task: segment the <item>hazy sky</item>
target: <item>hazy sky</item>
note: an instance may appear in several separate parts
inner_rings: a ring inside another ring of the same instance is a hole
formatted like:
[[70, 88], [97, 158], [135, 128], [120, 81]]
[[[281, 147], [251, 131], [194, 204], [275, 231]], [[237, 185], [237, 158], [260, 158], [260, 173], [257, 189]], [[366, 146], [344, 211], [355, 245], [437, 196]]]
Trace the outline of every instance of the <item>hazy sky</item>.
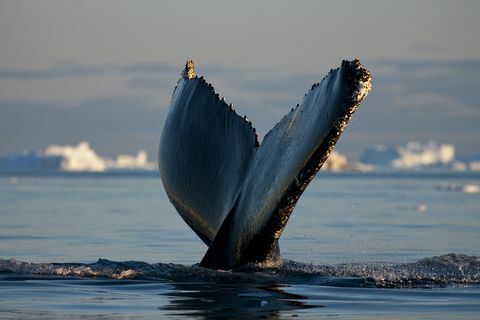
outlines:
[[240, 114], [247, 114], [262, 136], [291, 108], [295, 106], [312, 83], [321, 80], [330, 68], [338, 67], [342, 59], [358, 57], [373, 74], [373, 90], [356, 114], [339, 145], [339, 150], [357, 157], [365, 147], [378, 143], [397, 144], [411, 140], [455, 143], [461, 155], [480, 153], [480, 105], [476, 97], [480, 89], [480, 1], [218, 1], [35, 1], [0, 1], [0, 155], [25, 149], [40, 149], [52, 144], [74, 144], [87, 139], [99, 153], [107, 156], [144, 149], [154, 156], [171, 94], [186, 59], [194, 58], [198, 72], [213, 84], [218, 92], [234, 105]]

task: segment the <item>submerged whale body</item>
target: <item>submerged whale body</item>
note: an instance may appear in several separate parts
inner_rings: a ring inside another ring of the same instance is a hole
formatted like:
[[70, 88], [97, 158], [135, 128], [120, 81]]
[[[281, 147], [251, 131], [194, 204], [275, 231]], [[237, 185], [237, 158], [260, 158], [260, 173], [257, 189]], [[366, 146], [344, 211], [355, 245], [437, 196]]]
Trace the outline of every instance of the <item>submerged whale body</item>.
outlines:
[[199, 266], [217, 269], [231, 269], [249, 263], [272, 265], [280, 263], [278, 240], [300, 196], [327, 158], [357, 107], [371, 89], [371, 75], [357, 60], [342, 62], [340, 68], [331, 71], [320, 83], [314, 84], [297, 107], [284, 116], [265, 136], [261, 144], [251, 123], [239, 115], [216, 94], [212, 86], [201, 77], [195, 76], [193, 61], [189, 60], [173, 93], [169, 111], [160, 138], [158, 163], [162, 181], [168, 197], [180, 215], [209, 248]]

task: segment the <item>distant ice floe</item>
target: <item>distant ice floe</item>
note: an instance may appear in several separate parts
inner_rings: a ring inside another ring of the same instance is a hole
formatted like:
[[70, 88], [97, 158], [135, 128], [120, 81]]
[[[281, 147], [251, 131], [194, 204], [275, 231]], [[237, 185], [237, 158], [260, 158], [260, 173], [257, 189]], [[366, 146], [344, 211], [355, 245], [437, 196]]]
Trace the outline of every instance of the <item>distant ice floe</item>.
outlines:
[[[147, 152], [143, 150], [138, 151], [136, 155], [120, 154], [114, 159], [99, 156], [87, 141], [83, 141], [75, 146], [67, 145], [63, 146], [59, 145], [54, 145], [48, 146], [44, 151], [32, 151], [28, 150], [15, 154], [0, 157], [0, 172], [54, 172], [58, 171], [69, 172], [94, 172], [117, 171], [146, 170], [156, 170], [156, 164], [149, 161]], [[345, 155], [333, 151], [323, 166], [322, 170], [333, 171], [368, 171], [373, 169], [373, 167], [357, 163], [350, 163]]]
[[[83, 141], [75, 145], [52, 145], [41, 151], [26, 150], [19, 153], [4, 156], [0, 156], [0, 172], [54, 172], [58, 171], [71, 172], [133, 171], [157, 170], [156, 164], [149, 161], [147, 152], [143, 150], [138, 151], [136, 155], [121, 154], [114, 158], [103, 157], [97, 154], [88, 142]], [[441, 168], [459, 171], [480, 171], [480, 160], [479, 156], [466, 160], [460, 161], [455, 158], [455, 147], [451, 144], [441, 144], [434, 142], [423, 144], [415, 142], [409, 142], [403, 146], [388, 147], [381, 145], [376, 145], [365, 150], [360, 162], [349, 161], [346, 155], [333, 150], [322, 167], [323, 171], [341, 172], [346, 171], [369, 172], [375, 170], [413, 170], [425, 168]]]
[[424, 203], [420, 203], [418, 204], [409, 204], [397, 206], [396, 208], [403, 211], [405, 210], [408, 211], [416, 211], [420, 213], [426, 213], [428, 208], [426, 204]]
[[344, 171], [357, 171], [366, 172], [374, 170], [374, 166], [358, 162], [352, 162], [354, 163], [348, 161], [346, 156], [334, 150], [332, 151], [327, 159], [322, 166], [322, 170], [327, 171], [339, 172]]
[[404, 146], [388, 147], [381, 145], [377, 145], [373, 147], [366, 149], [362, 158], [363, 162], [372, 165], [376, 168], [387, 169], [415, 169], [425, 167], [446, 167], [452, 165], [455, 157], [455, 147], [451, 144], [439, 144], [433, 141], [426, 144], [422, 144], [417, 142], [409, 142]]
[[146, 151], [141, 150], [135, 155], [122, 154], [113, 159], [99, 156], [91, 147], [88, 142], [84, 141], [75, 146], [65, 145], [67, 146], [52, 145], [41, 151], [26, 151], [16, 154], [0, 157], [0, 171], [7, 172], [37, 172], [54, 171], [77, 172], [99, 172], [119, 170], [152, 170], [156, 168], [154, 163], [148, 161], [148, 155]]
[[452, 164], [452, 168], [457, 171], [464, 171], [468, 170], [473, 171], [480, 171], [480, 161], [475, 161], [477, 160], [473, 161], [465, 162], [458, 161], [454, 161]]
[[107, 167], [106, 160], [96, 154], [96, 153], [90, 146], [88, 142], [81, 142], [76, 146], [64, 146], [54, 145], [47, 147], [43, 153], [43, 157], [47, 158], [52, 157], [57, 157], [61, 159], [59, 169], [63, 171], [87, 171], [92, 172], [105, 171]]
[[437, 187], [438, 190], [450, 191], [454, 191], [466, 193], [480, 193], [480, 185], [474, 184], [466, 184], [462, 185], [456, 184], [442, 184]]

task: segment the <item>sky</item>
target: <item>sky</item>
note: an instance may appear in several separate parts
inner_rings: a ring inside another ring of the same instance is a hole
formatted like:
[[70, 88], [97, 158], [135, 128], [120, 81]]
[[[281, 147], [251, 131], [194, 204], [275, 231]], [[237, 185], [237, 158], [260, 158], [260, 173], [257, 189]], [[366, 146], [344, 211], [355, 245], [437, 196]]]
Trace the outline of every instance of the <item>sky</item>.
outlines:
[[356, 159], [364, 149], [375, 144], [398, 145], [408, 141], [454, 143], [459, 157], [480, 154], [480, 104], [476, 96], [480, 89], [480, 1], [143, 1], [104, 0], [100, 1], [45, 1], [0, 0], [0, 155], [31, 149], [42, 149], [52, 144], [74, 144], [87, 140], [99, 154], [112, 157], [121, 153], [133, 153], [143, 148], [154, 158], [170, 98], [186, 59], [193, 58], [196, 63], [196, 73], [204, 76], [227, 101], [232, 103], [239, 114], [247, 115], [262, 137], [287, 112], [298, 103], [311, 85], [321, 80], [331, 68], [339, 67], [342, 59], [359, 58], [374, 78], [372, 91], [352, 119], [336, 149]]

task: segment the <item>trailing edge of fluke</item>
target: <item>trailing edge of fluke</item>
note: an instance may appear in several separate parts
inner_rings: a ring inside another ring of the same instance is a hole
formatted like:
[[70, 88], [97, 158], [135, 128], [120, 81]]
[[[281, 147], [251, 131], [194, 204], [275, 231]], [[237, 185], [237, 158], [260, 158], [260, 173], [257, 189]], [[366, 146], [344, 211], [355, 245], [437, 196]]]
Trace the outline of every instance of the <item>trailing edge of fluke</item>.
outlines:
[[251, 123], [239, 115], [216, 94], [213, 87], [202, 78], [195, 76], [193, 60], [189, 60], [173, 93], [169, 110], [160, 139], [158, 161], [161, 178], [168, 197], [182, 218], [207, 245], [208, 249], [200, 264], [204, 267], [229, 270], [249, 263], [261, 264], [266, 266], [279, 264], [281, 260], [278, 245], [278, 240], [300, 196], [327, 158], [342, 133], [355, 110], [371, 89], [371, 75], [358, 60], [342, 62], [340, 67], [329, 72], [320, 83], [314, 84], [299, 104], [280, 120], [265, 136], [261, 144]]

